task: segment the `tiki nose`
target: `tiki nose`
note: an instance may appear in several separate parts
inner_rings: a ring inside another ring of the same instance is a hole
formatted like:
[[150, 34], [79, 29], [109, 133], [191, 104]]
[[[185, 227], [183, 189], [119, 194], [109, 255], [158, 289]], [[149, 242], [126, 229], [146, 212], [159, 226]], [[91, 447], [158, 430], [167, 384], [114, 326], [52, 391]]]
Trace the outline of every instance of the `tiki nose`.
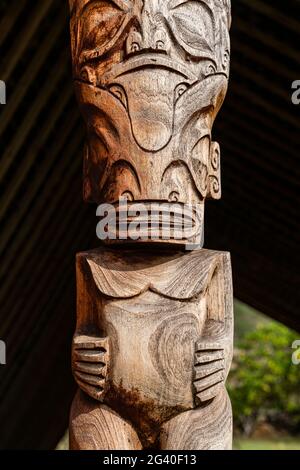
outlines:
[[153, 51], [168, 52], [169, 46], [169, 41], [167, 33], [161, 28], [157, 28], [150, 34], [146, 31], [139, 32], [135, 26], [130, 32], [127, 39], [126, 47], [126, 51], [127, 55], [144, 51]]
[[137, 15], [136, 22], [129, 33], [126, 46], [126, 50], [127, 54], [137, 53], [141, 51], [156, 51], [167, 52], [169, 47], [170, 42], [167, 30], [162, 17], [161, 13], [153, 9], [153, 4], [150, 4], [143, 8], [141, 12]]

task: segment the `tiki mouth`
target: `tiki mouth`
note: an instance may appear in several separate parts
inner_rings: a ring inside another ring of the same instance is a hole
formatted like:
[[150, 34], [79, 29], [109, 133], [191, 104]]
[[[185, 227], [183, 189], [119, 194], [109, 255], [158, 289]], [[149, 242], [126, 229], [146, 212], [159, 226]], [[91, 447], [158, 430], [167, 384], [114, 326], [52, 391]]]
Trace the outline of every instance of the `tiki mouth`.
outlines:
[[127, 201], [123, 200], [111, 205], [111, 208], [106, 217], [109, 221], [105, 235], [105, 240], [112, 243], [117, 240], [136, 241], [134, 242], [147, 241], [165, 242], [173, 241], [180, 244], [194, 243], [197, 239], [201, 242], [203, 226], [203, 215], [199, 205], [195, 204], [172, 203], [157, 201]]
[[146, 152], [157, 152], [167, 146], [171, 140], [174, 123], [174, 115], [175, 103], [181, 94], [196, 81], [196, 77], [177, 61], [173, 60], [166, 54], [146, 51], [130, 57], [125, 61], [114, 66], [105, 74], [100, 77], [100, 87], [107, 88], [121, 100], [127, 110], [131, 125], [134, 138], [138, 146]]
[[132, 56], [126, 60], [114, 66], [106, 73], [101, 78], [101, 85], [105, 85], [109, 84], [115, 79], [141, 69], [164, 69], [182, 77], [182, 79], [191, 83], [197, 80], [197, 77], [192, 73], [183, 65], [171, 58], [165, 54], [154, 52], [145, 52]]

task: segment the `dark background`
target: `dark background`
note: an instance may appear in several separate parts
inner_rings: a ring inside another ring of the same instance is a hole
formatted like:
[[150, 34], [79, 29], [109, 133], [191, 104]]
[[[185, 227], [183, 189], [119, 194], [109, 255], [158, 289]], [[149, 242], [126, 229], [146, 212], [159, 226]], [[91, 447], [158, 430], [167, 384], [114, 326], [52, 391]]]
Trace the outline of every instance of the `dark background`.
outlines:
[[[70, 62], [67, 0], [0, 0], [0, 79], [7, 83], [7, 104], [0, 107], [0, 187], [1, 195], [0, 212], [1, 226], [0, 249], [0, 338], [7, 343], [7, 366], [0, 366], [0, 448], [52, 449], [67, 427], [69, 407], [74, 391], [70, 368], [70, 345], [75, 322], [75, 253], [97, 245], [95, 207], [83, 205], [81, 184], [84, 129], [73, 94]], [[233, 0], [232, 55], [231, 81], [227, 99], [215, 126], [214, 137], [222, 145], [223, 197], [221, 202], [208, 202], [206, 218], [206, 247], [232, 251], [235, 296], [245, 302], [300, 332], [299, 217], [299, 183], [300, 107], [291, 103], [291, 83], [300, 78], [300, 2], [296, 0]]]

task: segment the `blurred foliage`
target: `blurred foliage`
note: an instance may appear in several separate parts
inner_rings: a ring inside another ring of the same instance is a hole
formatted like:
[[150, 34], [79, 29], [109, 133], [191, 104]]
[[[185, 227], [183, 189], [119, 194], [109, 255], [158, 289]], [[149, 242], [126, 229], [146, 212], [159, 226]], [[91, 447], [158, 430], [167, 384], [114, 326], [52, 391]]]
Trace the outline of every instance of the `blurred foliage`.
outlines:
[[235, 317], [235, 344], [237, 344], [245, 335], [251, 331], [255, 331], [258, 326], [264, 324], [268, 324], [274, 321], [269, 318], [248, 305], [241, 302], [235, 299], [234, 305]]
[[238, 439], [234, 441], [234, 449], [237, 450], [300, 450], [300, 441], [295, 439], [289, 438], [283, 438], [279, 440], [255, 439]]
[[300, 336], [276, 322], [271, 321], [257, 326], [255, 330], [246, 333], [236, 346], [232, 370], [228, 382], [228, 388], [232, 401], [235, 425], [247, 435], [251, 434], [257, 422], [265, 420], [278, 427], [292, 431], [300, 430], [300, 367], [292, 364], [292, 343]]

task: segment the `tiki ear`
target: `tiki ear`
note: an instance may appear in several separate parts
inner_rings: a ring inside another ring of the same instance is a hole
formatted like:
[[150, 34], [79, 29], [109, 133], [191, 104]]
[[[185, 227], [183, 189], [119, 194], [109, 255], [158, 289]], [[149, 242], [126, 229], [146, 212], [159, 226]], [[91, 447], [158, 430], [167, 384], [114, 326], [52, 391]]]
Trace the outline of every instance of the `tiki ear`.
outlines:
[[68, 0], [69, 4], [70, 11], [71, 13], [71, 17], [74, 14], [76, 10], [84, 6], [84, 4], [88, 2], [90, 0]]
[[228, 24], [228, 29], [232, 28], [231, 27], [232, 22], [231, 9], [231, 0], [225, 0], [225, 4], [227, 16]]
[[69, 0], [69, 5], [71, 13], [72, 15], [74, 7], [74, 6], [76, 2], [76, 0]]

